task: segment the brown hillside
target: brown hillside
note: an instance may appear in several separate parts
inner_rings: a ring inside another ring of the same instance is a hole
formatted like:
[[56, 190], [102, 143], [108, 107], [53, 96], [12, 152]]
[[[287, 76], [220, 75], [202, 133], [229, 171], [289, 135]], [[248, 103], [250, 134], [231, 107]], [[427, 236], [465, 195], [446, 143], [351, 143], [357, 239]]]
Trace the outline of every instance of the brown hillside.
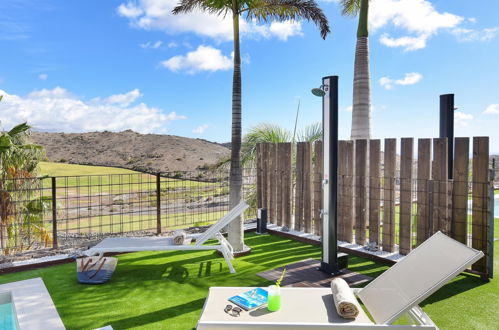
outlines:
[[230, 150], [222, 145], [204, 140], [169, 135], [141, 134], [129, 130], [118, 133], [108, 132], [73, 133], [51, 133], [33, 132], [31, 139], [34, 143], [45, 146], [47, 158], [54, 162], [66, 162], [78, 164], [120, 167], [148, 172], [185, 171], [193, 171], [214, 164], [222, 158], [230, 155]]

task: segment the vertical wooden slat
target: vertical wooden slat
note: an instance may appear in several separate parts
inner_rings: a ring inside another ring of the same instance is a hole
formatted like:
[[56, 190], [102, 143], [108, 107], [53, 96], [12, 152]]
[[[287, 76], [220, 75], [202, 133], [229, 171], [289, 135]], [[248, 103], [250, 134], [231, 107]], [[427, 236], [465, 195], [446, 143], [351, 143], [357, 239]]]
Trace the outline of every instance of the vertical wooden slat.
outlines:
[[364, 245], [366, 242], [367, 208], [367, 188], [366, 184], [367, 176], [367, 140], [360, 139], [355, 141], [355, 218], [355, 234], [356, 244]]
[[294, 224], [294, 229], [299, 231], [302, 230], [303, 224], [303, 200], [304, 196], [303, 195], [303, 164], [304, 152], [303, 143], [299, 142], [297, 143], [296, 162], [296, 174], [295, 197], [295, 201]]
[[353, 148], [354, 146], [353, 141], [339, 141], [339, 152], [338, 183], [339, 187], [338, 202], [338, 239], [344, 241], [352, 243], [353, 233]]
[[395, 179], [396, 157], [396, 139], [385, 139], [384, 148], [384, 167], [383, 176], [384, 184], [383, 182], [384, 192], [383, 215], [382, 246], [384, 251], [394, 252], [395, 243], [394, 241], [395, 237]]
[[282, 143], [276, 143], [276, 159], [277, 157], [276, 170], [276, 223], [279, 227], [283, 225], [283, 190], [282, 192], [284, 169], [284, 149]]
[[411, 251], [412, 243], [412, 182], [413, 160], [413, 138], [401, 138], [400, 181], [400, 210], [399, 233], [399, 253], [406, 255]]
[[276, 176], [277, 178], [276, 171], [277, 162], [276, 147], [276, 143], [270, 143], [269, 146], [269, 192], [268, 190], [269, 197], [268, 221], [276, 225]]
[[337, 234], [338, 240], [342, 241], [346, 241], [345, 229], [346, 227], [346, 206], [347, 202], [346, 195], [346, 188], [345, 181], [346, 183], [347, 163], [347, 153], [346, 148], [347, 141], [340, 140], [338, 144], [338, 202], [337, 206], [338, 214]]
[[369, 145], [369, 178], [370, 176], [369, 185], [369, 242], [379, 245], [380, 241], [380, 170], [380, 140], [370, 140]]
[[[322, 191], [323, 168], [323, 152], [322, 141], [315, 141], [314, 144], [314, 183], [314, 200], [313, 204], [314, 224], [314, 234], [317, 235], [322, 236], [322, 219], [320, 211], [322, 209], [323, 189]], [[340, 192], [337, 193], [340, 194]]]
[[262, 158], [261, 162], [262, 170], [262, 208], [264, 208], [268, 210], [269, 205], [268, 200], [268, 192], [269, 188], [268, 183], [269, 172], [268, 163], [268, 143], [262, 143], [261, 146]]
[[312, 233], [312, 185], [311, 178], [312, 180], [312, 175], [311, 142], [304, 142], [303, 146], [304, 150], [303, 165], [303, 172], [304, 176], [303, 181], [303, 197], [304, 195], [303, 204], [303, 211], [304, 225], [303, 230], [307, 233]]
[[259, 143], [256, 146], [256, 160], [257, 188], [257, 208], [262, 208], [263, 201], [262, 194], [263, 187], [262, 182], [262, 177], [263, 173], [262, 162], [263, 157], [262, 156], [262, 145], [263, 144]]
[[468, 193], [469, 163], [469, 138], [455, 138], [454, 166], [453, 175], [453, 199], [452, 220], [451, 227], [452, 237], [463, 244], [467, 244]]
[[281, 187], [282, 187], [283, 211], [283, 223], [285, 227], [291, 228], [291, 204], [292, 190], [291, 177], [292, 179], [291, 170], [291, 161], [292, 163], [291, 155], [292, 143], [282, 143], [283, 155], [283, 181]]
[[435, 138], [433, 141], [433, 153], [432, 176], [435, 183], [434, 199], [433, 226], [431, 235], [439, 230], [448, 235], [450, 235], [450, 221], [448, 211], [448, 145], [447, 138]]
[[[487, 218], [488, 178], [489, 144], [489, 137], [473, 137], [473, 154], [472, 177], [472, 247], [487, 254]], [[473, 263], [472, 269], [484, 273], [487, 271], [486, 258], [482, 258], [474, 264]]]
[[429, 229], [429, 219], [428, 181], [431, 176], [431, 139], [418, 139], [418, 151], [417, 174], [417, 228], [416, 236], [417, 244], [418, 245], [425, 241], [428, 237]]

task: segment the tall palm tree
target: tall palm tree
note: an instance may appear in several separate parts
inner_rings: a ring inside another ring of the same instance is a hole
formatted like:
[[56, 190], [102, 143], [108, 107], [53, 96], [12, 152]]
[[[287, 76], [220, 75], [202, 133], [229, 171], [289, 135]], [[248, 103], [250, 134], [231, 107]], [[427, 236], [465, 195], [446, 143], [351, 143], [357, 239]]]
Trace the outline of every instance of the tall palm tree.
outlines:
[[370, 97], [370, 78], [369, 59], [368, 36], [368, 16], [369, 0], [342, 0], [341, 4], [343, 8], [343, 15], [354, 16], [359, 15], [355, 56], [354, 71], [353, 94], [352, 122], [351, 131], [351, 139], [371, 139], [371, 120]]
[[[314, 0], [181, 0], [178, 6], [173, 9], [173, 14], [189, 13], [196, 9], [221, 16], [232, 14], [233, 28], [234, 65], [233, 72], [232, 101], [231, 165], [230, 172], [230, 182], [229, 207], [232, 208], [240, 202], [242, 193], [242, 171], [240, 154], [241, 148], [241, 122], [242, 110], [241, 101], [242, 97], [241, 90], [241, 69], [239, 21], [242, 14], [248, 20], [256, 20], [262, 22], [267, 22], [273, 20], [280, 21], [304, 19], [313, 22], [319, 26], [321, 35], [324, 39], [330, 31], [327, 19], [322, 11]], [[241, 218], [240, 221], [233, 221], [229, 226], [229, 241], [236, 252], [244, 251], [243, 230], [243, 222]]]

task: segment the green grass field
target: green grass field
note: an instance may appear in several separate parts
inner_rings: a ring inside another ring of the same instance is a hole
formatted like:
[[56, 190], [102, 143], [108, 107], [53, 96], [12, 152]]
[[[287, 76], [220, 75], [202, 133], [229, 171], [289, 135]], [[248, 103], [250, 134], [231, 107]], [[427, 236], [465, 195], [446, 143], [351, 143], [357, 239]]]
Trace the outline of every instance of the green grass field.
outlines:
[[97, 166], [82, 165], [62, 163], [46, 162], [42, 162], [39, 164], [40, 170], [39, 168], [40, 175], [59, 176], [67, 176], [90, 175], [119, 174], [127, 174], [140, 173], [132, 170], [111, 167]]
[[[252, 253], [233, 262], [238, 273], [230, 274], [222, 258], [212, 252], [200, 251], [180, 251], [132, 253], [120, 255], [117, 269], [112, 280], [104, 285], [93, 286], [77, 284], [74, 263], [0, 276], [0, 284], [37, 277], [42, 277], [67, 329], [92, 329], [110, 324], [116, 329], [193, 329], [200, 315], [202, 307], [210, 286], [268, 286], [269, 282], [258, 277], [256, 273], [308, 258], [320, 258], [320, 248], [271, 235], [246, 234], [246, 243], [252, 247]], [[420, 305], [441, 329], [497, 329], [497, 312], [499, 308], [499, 279], [494, 279], [488, 283], [482, 282], [477, 276], [462, 273]], [[377, 277], [388, 267], [362, 258], [350, 256], [349, 269], [370, 276]], [[496, 251], [495, 258], [495, 273], [499, 271], [499, 259]], [[499, 252], [499, 241], [494, 245]]]
[[[128, 193], [136, 191], [154, 191], [156, 188], [156, 176], [125, 169], [109, 167], [81, 165], [61, 163], [41, 162], [40, 167], [39, 175], [57, 176], [56, 183], [58, 188], [68, 188], [72, 193], [89, 194], [99, 194], [106, 193], [119, 194]], [[167, 178], [161, 177], [161, 190], [166, 193], [170, 190], [181, 188], [193, 190], [196, 189], [210, 189], [216, 187], [220, 187], [220, 183], [215, 183], [198, 181], [193, 178]], [[50, 179], [44, 179], [44, 187], [50, 189], [52, 185]], [[65, 191], [59, 189], [58, 196], [61, 196]]]

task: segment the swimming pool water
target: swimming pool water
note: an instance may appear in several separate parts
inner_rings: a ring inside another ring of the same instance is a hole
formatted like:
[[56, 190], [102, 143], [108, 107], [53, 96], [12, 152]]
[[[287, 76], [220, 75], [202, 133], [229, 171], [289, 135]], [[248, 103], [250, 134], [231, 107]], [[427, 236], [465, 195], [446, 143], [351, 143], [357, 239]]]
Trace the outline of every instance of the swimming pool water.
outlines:
[[13, 305], [10, 301], [9, 303], [6, 303], [0, 304], [0, 329], [11, 330], [19, 330], [17, 323]]

